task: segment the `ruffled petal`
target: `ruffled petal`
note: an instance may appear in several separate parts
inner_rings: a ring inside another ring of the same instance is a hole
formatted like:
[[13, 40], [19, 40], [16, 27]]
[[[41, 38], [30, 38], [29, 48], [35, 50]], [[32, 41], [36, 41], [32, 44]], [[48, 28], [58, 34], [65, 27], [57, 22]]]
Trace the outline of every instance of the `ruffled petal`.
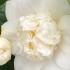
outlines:
[[24, 70], [40, 70], [43, 64], [43, 62], [37, 62], [29, 60], [24, 57], [20, 56], [16, 56], [15, 59], [14, 63], [15, 69], [16, 70], [21, 70], [19, 69]]
[[68, 0], [9, 0], [11, 1], [7, 1], [6, 6], [6, 15], [8, 20], [13, 20], [17, 19], [22, 16], [26, 15], [35, 14], [41, 13], [45, 13], [49, 12], [52, 16], [53, 17], [56, 19], [66, 14], [70, 14], [70, 7], [67, 1]]

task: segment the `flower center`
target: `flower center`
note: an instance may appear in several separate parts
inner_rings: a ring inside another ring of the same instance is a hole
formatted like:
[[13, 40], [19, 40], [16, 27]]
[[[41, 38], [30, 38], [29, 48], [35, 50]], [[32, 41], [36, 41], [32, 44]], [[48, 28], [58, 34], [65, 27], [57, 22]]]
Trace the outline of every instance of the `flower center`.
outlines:
[[23, 44], [24, 48], [23, 46], [24, 50], [24, 54], [25, 52], [28, 56], [32, 56], [33, 57], [34, 56], [38, 58], [38, 57], [40, 58], [43, 57], [41, 58], [48, 57], [54, 54], [54, 51], [56, 47], [58, 47], [59, 44], [61, 40], [60, 37], [61, 39], [61, 33], [58, 27], [58, 24], [54, 21], [53, 21], [51, 17], [43, 15], [28, 15], [30, 16], [21, 17], [20, 20], [21, 36], [20, 34], [21, 38], [21, 40]]

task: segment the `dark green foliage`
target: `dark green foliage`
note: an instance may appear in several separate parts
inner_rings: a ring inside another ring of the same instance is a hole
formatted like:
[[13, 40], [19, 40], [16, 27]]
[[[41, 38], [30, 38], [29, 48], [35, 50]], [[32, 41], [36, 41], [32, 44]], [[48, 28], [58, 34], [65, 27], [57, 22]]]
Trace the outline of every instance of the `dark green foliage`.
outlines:
[[5, 2], [4, 4], [0, 6], [0, 25], [1, 25], [5, 22], [7, 21], [5, 14]]
[[7, 0], [0, 0], [0, 6], [4, 4]]

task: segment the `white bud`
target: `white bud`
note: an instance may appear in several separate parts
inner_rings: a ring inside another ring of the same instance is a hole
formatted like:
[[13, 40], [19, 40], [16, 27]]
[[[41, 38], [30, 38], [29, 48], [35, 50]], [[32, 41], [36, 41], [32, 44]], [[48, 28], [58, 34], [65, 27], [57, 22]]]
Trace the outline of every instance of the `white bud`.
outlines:
[[11, 58], [11, 45], [9, 41], [7, 39], [0, 37], [0, 65], [2, 65], [8, 62]]

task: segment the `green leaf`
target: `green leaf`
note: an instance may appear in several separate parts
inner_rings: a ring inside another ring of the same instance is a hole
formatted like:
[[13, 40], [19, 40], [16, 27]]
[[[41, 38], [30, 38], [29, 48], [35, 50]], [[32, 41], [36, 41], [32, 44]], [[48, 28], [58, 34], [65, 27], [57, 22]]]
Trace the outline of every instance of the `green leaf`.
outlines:
[[0, 0], [0, 6], [6, 2], [8, 0]]
[[5, 22], [7, 21], [5, 14], [5, 3], [2, 3], [4, 4], [0, 6], [0, 35], [1, 33], [1, 25]]
[[70, 6], [70, 0], [67, 0], [69, 4]]
[[5, 2], [4, 4], [0, 6], [0, 26], [5, 22], [7, 21], [5, 14]]

